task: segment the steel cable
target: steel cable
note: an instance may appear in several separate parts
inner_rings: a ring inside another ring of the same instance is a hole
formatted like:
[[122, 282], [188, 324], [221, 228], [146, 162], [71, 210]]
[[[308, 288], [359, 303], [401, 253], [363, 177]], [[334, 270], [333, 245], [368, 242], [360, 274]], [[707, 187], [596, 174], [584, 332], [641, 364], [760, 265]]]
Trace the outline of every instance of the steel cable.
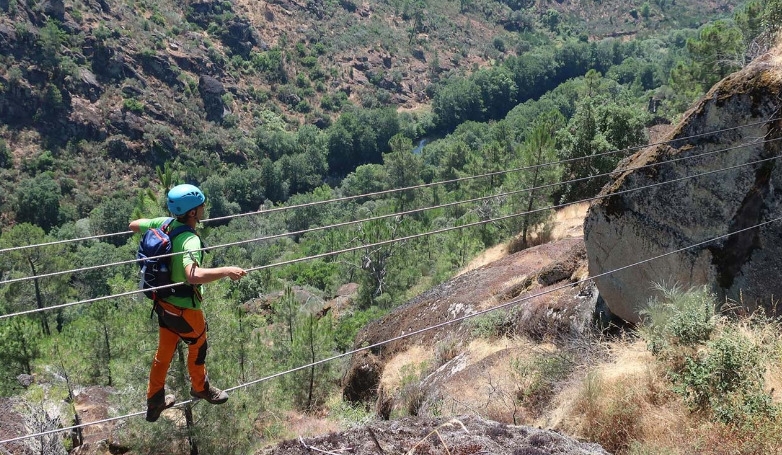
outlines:
[[[227, 220], [242, 217], [310, 207], [326, 204], [391, 194], [398, 192], [420, 189], [510, 173], [550, 166], [626, 152], [637, 151], [649, 147], [666, 144], [678, 145], [682, 142], [692, 139], [703, 137], [749, 127], [762, 125], [777, 120], [776, 118], [721, 129], [654, 143], [603, 152], [585, 157], [577, 157], [551, 162], [476, 175], [400, 188], [343, 197], [288, 206], [283, 206], [202, 220], [203, 223]], [[35, 244], [4, 248], [0, 249], [0, 253], [15, 251], [39, 247], [70, 243], [80, 241], [95, 240], [117, 236], [133, 234], [132, 230], [114, 233], [102, 234]]]
[[[582, 284], [595, 279], [603, 277], [665, 257], [675, 254], [744, 232], [762, 227], [766, 225], [780, 221], [782, 216], [760, 223], [687, 246], [601, 273], [530, 295], [516, 298], [502, 304], [429, 326], [372, 344], [287, 370], [225, 389], [228, 392], [244, 388], [279, 377], [313, 367], [361, 352], [374, 349], [381, 346], [453, 324], [477, 317], [564, 289]], [[145, 414], [145, 410], [115, 417], [37, 433], [4, 440], [0, 441], [3, 444], [62, 432], [123, 419]], [[199, 400], [186, 400], [173, 405], [179, 407]]]
[[[494, 218], [435, 230], [399, 238], [382, 241], [309, 256], [246, 269], [249, 272], [315, 259], [337, 255], [368, 248], [382, 246], [394, 243], [406, 241], [459, 229], [477, 226], [525, 215], [592, 201], [678, 182], [726, 171], [780, 159], [780, 154], [772, 157], [683, 177], [629, 189], [617, 191], [610, 194], [600, 195], [571, 202]], [[139, 289], [132, 291], [66, 303], [1, 315], [0, 320], [21, 315], [30, 314], [115, 298], [128, 296], [148, 291], [154, 291], [177, 286], [178, 283], [155, 287], [147, 289]]]
[[[215, 245], [192, 251], [199, 251], [212, 250], [229, 247], [299, 235], [389, 218], [396, 217], [449, 207], [528, 192], [605, 177], [621, 172], [628, 172], [702, 157], [739, 149], [756, 145], [780, 141], [782, 137], [774, 139], [757, 139], [747, 143], [703, 153], [661, 161], [635, 167], [630, 167], [599, 174], [527, 188], [475, 198], [457, 201], [439, 205], [415, 209], [362, 219], [337, 223], [330, 225], [277, 234], [251, 239]], [[20, 282], [52, 277], [66, 274], [79, 273], [117, 266], [138, 263], [144, 259], [130, 259], [128, 260], [79, 268], [8, 279], [0, 282], [0, 286]], [[151, 257], [150, 259], [170, 257], [181, 253], [172, 253]], [[547, 209], [557, 208], [560, 206], [552, 206]], [[523, 212], [515, 216], [523, 216]]]

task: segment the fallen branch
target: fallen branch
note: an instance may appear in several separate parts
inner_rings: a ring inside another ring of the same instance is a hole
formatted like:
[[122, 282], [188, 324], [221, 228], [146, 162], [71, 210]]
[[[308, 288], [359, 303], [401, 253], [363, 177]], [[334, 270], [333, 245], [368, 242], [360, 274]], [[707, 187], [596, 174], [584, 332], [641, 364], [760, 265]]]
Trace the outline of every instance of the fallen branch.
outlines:
[[344, 452], [353, 452], [353, 448], [347, 448], [337, 449], [337, 451], [329, 451], [323, 450], [313, 446], [306, 444], [300, 435], [299, 440], [300, 444], [305, 448], [319, 453], [330, 455], [340, 455]]
[[384, 450], [383, 450], [378, 441], [374, 433], [370, 427], [366, 428], [371, 437], [371, 438], [379, 452], [382, 454], [385, 454]]

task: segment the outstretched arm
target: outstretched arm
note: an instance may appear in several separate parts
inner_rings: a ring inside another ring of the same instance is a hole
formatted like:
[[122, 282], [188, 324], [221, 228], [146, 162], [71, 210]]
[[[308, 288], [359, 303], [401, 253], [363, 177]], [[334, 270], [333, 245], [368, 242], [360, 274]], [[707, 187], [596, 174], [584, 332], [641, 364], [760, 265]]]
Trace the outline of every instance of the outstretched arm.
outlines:
[[247, 274], [245, 270], [239, 267], [231, 266], [211, 268], [201, 267], [194, 263], [190, 263], [185, 268], [185, 272], [188, 283], [193, 284], [203, 284], [215, 281], [221, 278], [227, 277], [234, 281], [239, 279]]
[[129, 229], [134, 232], [136, 233], [140, 232], [142, 223], [145, 223], [149, 221], [148, 219], [142, 219], [144, 218], [140, 219], [134, 220], [129, 223]]

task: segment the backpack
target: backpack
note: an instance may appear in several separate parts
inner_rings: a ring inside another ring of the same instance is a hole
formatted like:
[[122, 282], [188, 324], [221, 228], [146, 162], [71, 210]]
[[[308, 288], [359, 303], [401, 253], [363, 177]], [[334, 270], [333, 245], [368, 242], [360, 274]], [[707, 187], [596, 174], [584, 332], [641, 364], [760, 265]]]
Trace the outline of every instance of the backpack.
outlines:
[[[192, 227], [185, 225], [180, 226], [168, 232], [174, 218], [168, 218], [161, 227], [148, 229], [142, 236], [136, 256], [139, 261], [141, 277], [139, 287], [141, 289], [149, 289], [172, 284], [171, 275], [171, 256], [159, 257], [173, 253], [173, 242], [175, 237], [184, 232], [196, 232]], [[155, 301], [171, 296], [184, 297], [192, 297], [195, 293], [193, 286], [186, 283], [180, 285], [163, 289], [147, 290], [143, 291], [145, 296]]]

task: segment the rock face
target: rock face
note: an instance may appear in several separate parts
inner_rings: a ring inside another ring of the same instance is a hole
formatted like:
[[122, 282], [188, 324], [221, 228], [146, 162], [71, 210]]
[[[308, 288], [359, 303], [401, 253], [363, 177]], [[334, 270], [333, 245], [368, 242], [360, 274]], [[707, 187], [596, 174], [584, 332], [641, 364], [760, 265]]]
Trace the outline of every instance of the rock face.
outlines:
[[[594, 276], [686, 247], [692, 248], [600, 277], [596, 281], [601, 296], [614, 314], [630, 322], [638, 322], [641, 309], [656, 295], [654, 284], [679, 285], [685, 288], [706, 285], [721, 297], [739, 300], [750, 310], [759, 306], [772, 307], [771, 298], [782, 296], [782, 281], [778, 278], [782, 265], [782, 221], [773, 221], [782, 215], [782, 164], [778, 159], [782, 150], [782, 123], [779, 114], [782, 85], [782, 52], [777, 48], [715, 85], [684, 117], [661, 144], [640, 151], [620, 165], [615, 181], [604, 188], [599, 201], [590, 208], [584, 226], [590, 276]], [[743, 230], [767, 222], [758, 228]]]
[[198, 88], [203, 101], [207, 119], [211, 121], [219, 122], [223, 117], [225, 113], [225, 107], [221, 96], [226, 93], [224, 86], [219, 80], [207, 75], [201, 75]]
[[475, 454], [514, 455], [518, 454], [541, 455], [553, 454], [568, 455], [609, 455], [606, 451], [597, 444], [581, 442], [555, 432], [522, 426], [507, 425], [482, 419], [476, 416], [465, 416], [452, 419], [423, 419], [409, 418], [388, 422], [379, 422], [365, 427], [315, 438], [292, 440], [284, 442], [275, 447], [263, 450], [257, 455], [300, 455], [316, 453], [399, 454], [405, 453], [426, 454]]
[[[506, 331], [524, 334], [534, 339], [550, 339], [570, 333], [582, 333], [590, 329], [598, 295], [589, 284], [561, 288], [564, 284], [575, 282], [581, 275], [586, 274], [582, 238], [569, 238], [538, 246], [513, 254], [471, 271], [433, 288], [364, 327], [356, 337], [355, 346], [369, 346], [448, 321], [515, 300], [527, 299], [517, 305], [518, 311]], [[434, 347], [449, 339], [468, 340], [472, 337], [470, 325], [460, 322], [446, 325], [355, 354], [351, 359], [342, 382], [344, 399], [355, 402], [366, 402], [376, 398], [379, 415], [387, 415], [388, 407], [384, 402], [380, 382], [387, 360], [415, 345]]]

